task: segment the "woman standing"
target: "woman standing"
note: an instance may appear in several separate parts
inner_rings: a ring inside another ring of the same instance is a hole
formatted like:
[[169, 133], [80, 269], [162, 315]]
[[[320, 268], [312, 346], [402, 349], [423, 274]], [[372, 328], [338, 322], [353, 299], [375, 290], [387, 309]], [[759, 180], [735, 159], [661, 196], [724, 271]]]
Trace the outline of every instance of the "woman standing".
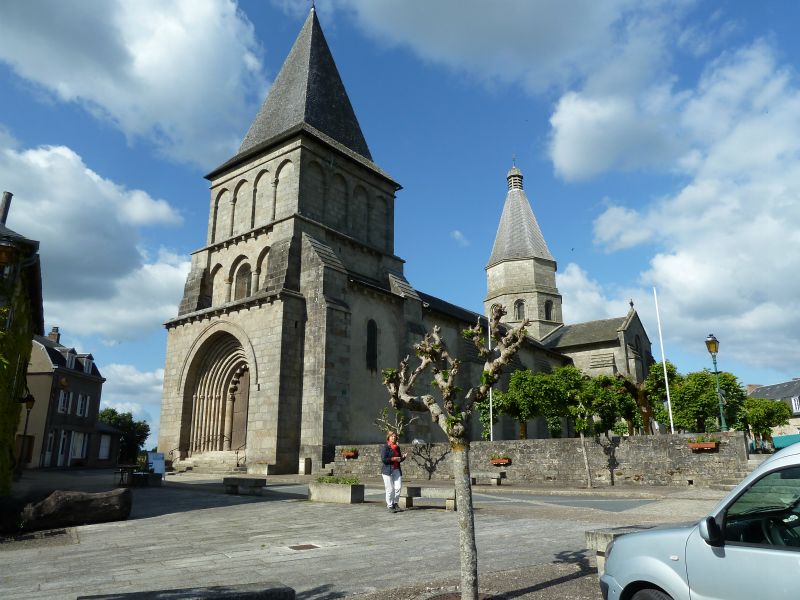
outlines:
[[398, 435], [394, 432], [389, 432], [387, 436], [387, 441], [382, 450], [382, 467], [381, 471], [385, 487], [387, 508], [391, 512], [397, 512], [399, 508], [397, 503], [400, 495], [402, 473], [400, 464], [407, 458], [408, 453], [402, 454], [399, 446], [397, 443]]

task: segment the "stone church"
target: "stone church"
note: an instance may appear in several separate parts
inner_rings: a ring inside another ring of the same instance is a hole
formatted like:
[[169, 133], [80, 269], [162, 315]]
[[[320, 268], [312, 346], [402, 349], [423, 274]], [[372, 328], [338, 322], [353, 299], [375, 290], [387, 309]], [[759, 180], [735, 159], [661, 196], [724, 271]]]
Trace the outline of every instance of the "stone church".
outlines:
[[[311, 458], [314, 470], [333, 459], [334, 445], [379, 442], [383, 435], [372, 423], [388, 402], [380, 371], [396, 365], [434, 324], [440, 324], [449, 347], [465, 362], [461, 376], [475, 382], [482, 368], [473, 347], [459, 333], [480, 315], [414, 289], [403, 275], [404, 261], [394, 253], [394, 201], [401, 186], [373, 161], [313, 8], [236, 155], [207, 175], [211, 191], [206, 245], [194, 252], [178, 316], [166, 323], [167, 347], [158, 449], [181, 459], [242, 463], [270, 473], [297, 472], [299, 461]], [[573, 363], [590, 373], [621, 373], [641, 381], [651, 360], [650, 343], [634, 308], [623, 318], [572, 325], [563, 325], [560, 295], [555, 280], [556, 266], [523, 189], [523, 175], [515, 166], [508, 174], [508, 193], [487, 270], [486, 311], [496, 302], [507, 306], [509, 325], [530, 318], [529, 338], [511, 367], [546, 370]], [[414, 423], [409, 436], [434, 441], [442, 434], [424, 418]], [[516, 433], [514, 422], [503, 423], [494, 431], [497, 437], [514, 438]]]

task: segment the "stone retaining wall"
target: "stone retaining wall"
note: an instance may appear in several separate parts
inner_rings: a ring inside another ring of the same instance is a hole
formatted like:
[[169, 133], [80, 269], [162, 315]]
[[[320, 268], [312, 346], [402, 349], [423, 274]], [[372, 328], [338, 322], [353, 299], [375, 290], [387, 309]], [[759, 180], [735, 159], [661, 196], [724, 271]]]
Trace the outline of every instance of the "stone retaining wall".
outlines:
[[[744, 435], [741, 431], [714, 435], [721, 440], [716, 451], [695, 452], [688, 447], [688, 439], [695, 436], [688, 434], [604, 438], [585, 438], [593, 485], [636, 484], [646, 485], [707, 486], [741, 478], [748, 470]], [[561, 439], [510, 440], [490, 442], [472, 442], [470, 455], [471, 471], [505, 470], [509, 484], [515, 481], [572, 486], [586, 486], [586, 477], [580, 438]], [[403, 464], [403, 473], [406, 478], [439, 480], [452, 478], [448, 444], [401, 444], [403, 451], [409, 452], [409, 457]], [[359, 458], [345, 460], [341, 454], [341, 447], [337, 447], [334, 470], [336, 475], [376, 476], [380, 474], [380, 445], [358, 445]], [[492, 454], [505, 454], [513, 460], [510, 465], [495, 467], [489, 463]]]

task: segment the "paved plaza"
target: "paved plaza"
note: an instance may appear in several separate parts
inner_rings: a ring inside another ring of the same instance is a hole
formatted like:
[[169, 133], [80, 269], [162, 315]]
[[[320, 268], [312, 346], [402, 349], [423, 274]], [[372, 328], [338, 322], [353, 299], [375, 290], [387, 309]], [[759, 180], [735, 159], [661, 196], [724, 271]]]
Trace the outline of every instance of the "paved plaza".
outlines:
[[[224, 495], [220, 478], [203, 474], [170, 475], [161, 488], [133, 488], [133, 511], [128, 521], [80, 526], [43, 539], [12, 541], [0, 544], [0, 597], [5, 599], [72, 598], [83, 595], [266, 582], [278, 582], [295, 588], [298, 598], [310, 600], [341, 598], [432, 598], [455, 587], [459, 576], [456, 514], [442, 510], [443, 501], [432, 500], [396, 515], [384, 509], [379, 480], [368, 482], [365, 504], [349, 505], [312, 503], [305, 500], [307, 476], [270, 476], [264, 497]], [[619, 488], [596, 491], [512, 487], [475, 486], [475, 515], [481, 590], [501, 598], [550, 598], [599, 599], [597, 580], [583, 537], [587, 529], [624, 525], [687, 521], [702, 517], [723, 493], [691, 488]], [[46, 476], [57, 477], [60, 489], [102, 490], [112, 488], [112, 472], [26, 473], [16, 489], [18, 494], [37, 490]]]

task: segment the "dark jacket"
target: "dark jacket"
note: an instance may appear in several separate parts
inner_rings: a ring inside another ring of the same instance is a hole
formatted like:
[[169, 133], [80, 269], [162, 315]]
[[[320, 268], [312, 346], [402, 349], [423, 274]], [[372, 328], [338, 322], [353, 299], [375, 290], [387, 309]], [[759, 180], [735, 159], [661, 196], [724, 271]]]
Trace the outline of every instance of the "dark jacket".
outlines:
[[[383, 463], [381, 469], [382, 475], [391, 475], [393, 461], [391, 460], [394, 454], [387, 441], [383, 446], [381, 458]], [[402, 451], [398, 444], [398, 451], [401, 456], [401, 463], [402, 461]], [[398, 465], [398, 470], [402, 476], [402, 472], [399, 462]]]

